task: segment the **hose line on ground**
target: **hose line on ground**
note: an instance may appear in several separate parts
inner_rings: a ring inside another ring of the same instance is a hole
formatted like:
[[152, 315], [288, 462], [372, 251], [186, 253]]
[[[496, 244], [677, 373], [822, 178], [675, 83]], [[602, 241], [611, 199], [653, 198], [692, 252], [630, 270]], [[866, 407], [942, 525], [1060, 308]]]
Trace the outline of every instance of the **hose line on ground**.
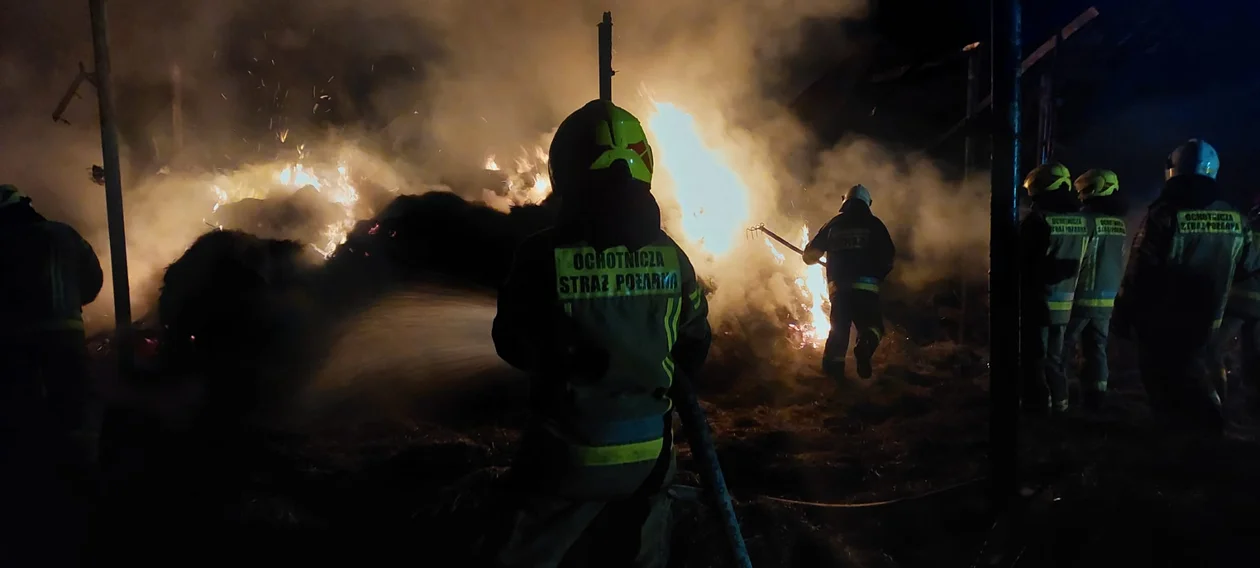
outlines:
[[[922, 499], [948, 492], [984, 481], [988, 478], [983, 476], [919, 494], [911, 495], [883, 501], [855, 503], [839, 503], [819, 502], [791, 499], [762, 495], [754, 495], [751, 500], [762, 500], [785, 504], [818, 508], [838, 509], [843, 508], [873, 508]], [[698, 500], [702, 488], [677, 484], [670, 487], [670, 494], [677, 498], [687, 500]]]

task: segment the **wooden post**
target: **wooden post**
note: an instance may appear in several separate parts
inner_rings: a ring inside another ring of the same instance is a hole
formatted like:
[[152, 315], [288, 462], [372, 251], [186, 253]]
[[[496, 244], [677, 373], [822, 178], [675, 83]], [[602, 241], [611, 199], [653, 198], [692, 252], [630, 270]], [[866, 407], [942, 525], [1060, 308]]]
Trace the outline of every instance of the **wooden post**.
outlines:
[[178, 64], [173, 64], [171, 70], [172, 92], [172, 124], [173, 146], [173, 156], [178, 155], [182, 151], [183, 145], [183, 124], [182, 101], [182, 78], [180, 68]]
[[992, 79], [994, 101], [990, 262], [990, 454], [991, 502], [996, 511], [1004, 511], [1017, 493], [1017, 465], [1020, 361], [1020, 313], [1018, 239], [1018, 201], [1021, 116], [1021, 95], [1020, 84], [1022, 40], [1021, 36], [1022, 8], [1020, 0], [995, 0], [992, 4]]
[[125, 379], [131, 375], [133, 351], [131, 347], [131, 314], [123, 202], [118, 143], [110, 68], [105, 0], [89, 0], [95, 62], [94, 78], [97, 89], [101, 130], [103, 167], [105, 171], [106, 199], [116, 325], [115, 349], [121, 378]]
[[599, 59], [599, 99], [606, 101], [612, 101], [612, 78], [615, 72], [612, 68], [612, 21], [611, 12], [604, 12], [602, 22], [598, 25], [599, 33], [598, 55]]

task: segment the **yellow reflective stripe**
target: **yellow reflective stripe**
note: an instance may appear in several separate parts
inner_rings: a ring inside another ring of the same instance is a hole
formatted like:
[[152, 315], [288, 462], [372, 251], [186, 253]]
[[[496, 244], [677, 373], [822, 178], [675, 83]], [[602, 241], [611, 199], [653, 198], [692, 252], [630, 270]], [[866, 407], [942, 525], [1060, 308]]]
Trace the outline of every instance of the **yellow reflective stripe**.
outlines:
[[697, 310], [700, 308], [703, 297], [700, 289], [698, 287], [690, 293], [690, 298], [692, 302], [693, 308]]
[[1062, 310], [1071, 310], [1073, 303], [1072, 301], [1051, 301], [1047, 303], [1048, 308], [1053, 311]]
[[874, 327], [871, 327], [867, 329], [878, 339], [882, 339], [882, 329]]
[[880, 288], [878, 284], [861, 282], [856, 282], [851, 284], [851, 288], [855, 290], [862, 290], [866, 291], [879, 292]]
[[573, 316], [573, 303], [567, 302], [563, 304], [563, 308], [567, 316]]
[[1114, 307], [1115, 303], [1114, 297], [1111, 299], [1080, 299], [1075, 301], [1077, 306], [1088, 307]]
[[656, 460], [664, 448], [664, 437], [642, 442], [605, 446], [592, 446], [570, 445], [570, 455], [575, 464], [583, 466], [611, 466]]
[[666, 336], [667, 350], [672, 349], [677, 339], [677, 332], [679, 317], [681, 310], [681, 299], [677, 298], [668, 298], [666, 306], [666, 310], [664, 316], [664, 325]]
[[1219, 318], [1215, 320], [1214, 320], [1212, 324], [1212, 329], [1217, 329], [1221, 326], [1223, 322], [1223, 318]]
[[672, 386], [675, 368], [675, 364], [670, 356], [666, 356], [666, 357], [662, 362], [662, 366], [668, 378], [669, 382], [669, 386]]

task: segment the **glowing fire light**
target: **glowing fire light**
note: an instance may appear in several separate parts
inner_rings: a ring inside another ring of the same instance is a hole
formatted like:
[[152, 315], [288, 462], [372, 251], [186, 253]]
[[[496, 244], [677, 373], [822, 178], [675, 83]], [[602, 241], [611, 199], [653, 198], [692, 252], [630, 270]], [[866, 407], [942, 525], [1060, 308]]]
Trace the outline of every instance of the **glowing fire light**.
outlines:
[[224, 205], [250, 198], [266, 199], [274, 188], [282, 188], [290, 193], [307, 186], [314, 188], [331, 202], [340, 206], [344, 212], [342, 219], [328, 225], [324, 232], [325, 242], [309, 244], [326, 258], [341, 244], [346, 241], [348, 232], [352, 229], [355, 221], [354, 208], [359, 198], [359, 194], [350, 177], [348, 167], [340, 163], [331, 173], [299, 163], [267, 166], [263, 169], [270, 172], [265, 182], [257, 182], [253, 172], [238, 172], [211, 186], [216, 200], [211, 212], [216, 212]]
[[720, 256], [729, 252], [740, 239], [751, 220], [750, 190], [724, 157], [704, 143], [694, 118], [673, 104], [657, 102], [655, 112], [648, 118], [648, 126], [657, 146], [654, 155], [659, 165], [658, 173], [673, 181], [677, 201], [683, 213], [682, 224], [684, 232], [710, 253]]

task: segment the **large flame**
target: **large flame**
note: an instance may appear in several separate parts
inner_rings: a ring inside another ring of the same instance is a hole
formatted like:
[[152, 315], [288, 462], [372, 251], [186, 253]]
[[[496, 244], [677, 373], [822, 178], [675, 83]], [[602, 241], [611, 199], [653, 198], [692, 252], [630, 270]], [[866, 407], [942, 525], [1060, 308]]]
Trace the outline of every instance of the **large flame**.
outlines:
[[[657, 161], [654, 177], [673, 192], [658, 192], [658, 199], [673, 199], [680, 214], [681, 235], [674, 235], [691, 251], [695, 247], [720, 261], [730, 256], [754, 219], [752, 192], [746, 176], [737, 169], [738, 160], [707, 143], [695, 118], [677, 105], [666, 102], [654, 102], [646, 121]], [[804, 320], [790, 325], [801, 347], [821, 347], [831, 332], [827, 283], [822, 265], [807, 266], [798, 257], [787, 258], [768, 237], [764, 242], [777, 263], [797, 287], [801, 306], [790, 306], [797, 313], [807, 314]], [[506, 179], [504, 191], [486, 192], [487, 201], [503, 209], [515, 205], [541, 202], [550, 192], [548, 178], [540, 172], [545, 171], [548, 157], [544, 149], [540, 147], [533, 152], [524, 151], [516, 160], [514, 171], [505, 172], [494, 155], [486, 157], [485, 170], [502, 172]], [[809, 240], [808, 226], [801, 226], [802, 248]]]

